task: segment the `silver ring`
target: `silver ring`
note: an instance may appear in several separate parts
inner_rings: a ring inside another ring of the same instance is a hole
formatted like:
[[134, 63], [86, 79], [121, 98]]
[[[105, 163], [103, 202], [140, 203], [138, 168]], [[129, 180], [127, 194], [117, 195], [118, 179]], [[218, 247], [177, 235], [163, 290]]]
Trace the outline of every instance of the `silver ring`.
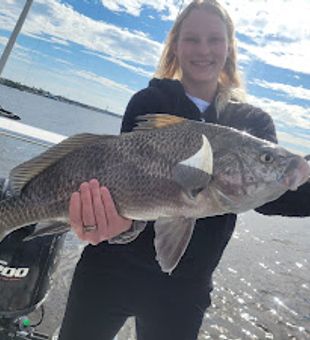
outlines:
[[83, 228], [84, 231], [87, 232], [91, 232], [97, 230], [97, 225], [84, 225]]

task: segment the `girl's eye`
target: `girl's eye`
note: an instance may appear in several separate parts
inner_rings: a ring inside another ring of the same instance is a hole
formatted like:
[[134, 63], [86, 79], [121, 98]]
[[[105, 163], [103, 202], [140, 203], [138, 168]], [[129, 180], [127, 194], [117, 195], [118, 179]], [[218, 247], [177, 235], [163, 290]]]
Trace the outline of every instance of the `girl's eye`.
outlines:
[[194, 37], [187, 37], [183, 39], [188, 42], [194, 42], [194, 43], [198, 42], [198, 39]]
[[223, 39], [225, 38], [220, 37], [213, 37], [209, 39], [210, 43], [217, 44], [215, 43], [220, 43], [225, 40]]

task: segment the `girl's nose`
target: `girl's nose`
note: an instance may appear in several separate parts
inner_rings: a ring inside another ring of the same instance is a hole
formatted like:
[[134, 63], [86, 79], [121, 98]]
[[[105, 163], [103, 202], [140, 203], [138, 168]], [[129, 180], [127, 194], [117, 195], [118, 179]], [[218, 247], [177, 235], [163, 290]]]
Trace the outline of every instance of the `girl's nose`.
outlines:
[[197, 49], [200, 54], [205, 55], [209, 54], [211, 50], [211, 47], [208, 41], [206, 40], [200, 40], [199, 45], [198, 43]]

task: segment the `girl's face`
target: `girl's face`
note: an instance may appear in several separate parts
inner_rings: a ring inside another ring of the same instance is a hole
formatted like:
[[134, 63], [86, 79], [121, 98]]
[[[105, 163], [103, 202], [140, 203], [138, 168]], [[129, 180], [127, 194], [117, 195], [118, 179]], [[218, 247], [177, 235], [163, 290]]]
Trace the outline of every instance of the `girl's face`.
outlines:
[[186, 85], [211, 85], [216, 86], [218, 79], [220, 73], [225, 64], [228, 53], [228, 41], [226, 28], [225, 24], [218, 15], [206, 10], [201, 10], [193, 9], [190, 13], [184, 20], [181, 26], [178, 39], [174, 46], [174, 52], [182, 71], [182, 82]]

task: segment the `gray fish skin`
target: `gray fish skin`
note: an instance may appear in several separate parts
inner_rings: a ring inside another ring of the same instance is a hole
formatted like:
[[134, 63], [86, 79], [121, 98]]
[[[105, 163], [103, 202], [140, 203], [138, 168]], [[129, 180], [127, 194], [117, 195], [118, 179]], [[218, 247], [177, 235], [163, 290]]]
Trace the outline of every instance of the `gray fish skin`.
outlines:
[[[173, 270], [186, 249], [196, 218], [247, 211], [279, 197], [288, 190], [294, 190], [309, 179], [310, 167], [303, 158], [290, 152], [279, 146], [231, 128], [217, 125], [185, 120], [156, 129], [157, 115], [148, 115], [146, 123], [142, 122], [136, 131], [115, 136], [104, 136], [88, 134], [74, 136], [55, 146], [41, 155], [13, 169], [11, 175], [15, 196], [0, 203], [0, 238], [21, 227], [33, 223], [62, 221], [68, 224], [68, 216], [69, 202], [72, 192], [77, 191], [82, 182], [97, 178], [101, 184], [109, 188], [119, 213], [125, 217], [137, 220], [160, 220], [156, 234], [170, 239], [168, 245], [174, 242], [178, 228], [173, 226], [174, 230], [163, 233], [162, 229], [175, 224], [171, 222], [174, 218], [181, 226], [183, 218], [185, 234], [186, 226], [190, 229], [186, 241], [175, 248], [173, 254], [167, 254], [170, 248], [160, 240], [155, 241], [159, 261], [163, 270], [169, 273]], [[211, 148], [212, 154], [205, 153], [205, 144]], [[169, 115], [166, 120], [172, 119]]]

